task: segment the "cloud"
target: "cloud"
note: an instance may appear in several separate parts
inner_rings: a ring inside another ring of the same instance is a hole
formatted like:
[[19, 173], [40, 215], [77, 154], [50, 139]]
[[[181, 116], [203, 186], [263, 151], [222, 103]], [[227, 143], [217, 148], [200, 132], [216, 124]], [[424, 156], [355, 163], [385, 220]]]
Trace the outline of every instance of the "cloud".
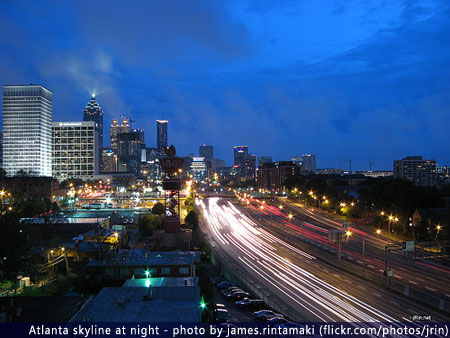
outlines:
[[234, 145], [245, 142], [256, 155], [272, 155], [277, 160], [308, 152], [316, 152], [319, 166], [347, 166], [347, 159], [352, 158], [355, 167], [366, 168], [369, 160], [373, 160], [379, 169], [391, 168], [393, 159], [413, 153], [431, 154], [443, 162], [450, 162], [445, 126], [448, 122], [450, 78], [449, 7], [447, 1], [431, 1], [413, 5], [407, 1], [372, 1], [315, 3], [307, 6], [300, 2], [242, 1], [219, 2], [174, 0], [169, 2], [133, 2], [105, 1], [66, 3], [44, 2], [38, 5], [26, 3], [2, 3], [0, 13], [0, 74], [1, 82], [41, 82], [54, 91], [54, 117], [60, 119], [79, 119], [93, 89], [97, 92], [99, 101], [105, 112], [105, 127], [113, 117], [130, 113], [137, 122], [134, 126], [146, 128], [148, 146], [153, 146], [155, 141], [155, 119], [162, 115], [169, 120], [169, 142], [176, 144], [180, 154], [196, 152], [201, 143], [213, 144], [217, 155], [231, 162]]

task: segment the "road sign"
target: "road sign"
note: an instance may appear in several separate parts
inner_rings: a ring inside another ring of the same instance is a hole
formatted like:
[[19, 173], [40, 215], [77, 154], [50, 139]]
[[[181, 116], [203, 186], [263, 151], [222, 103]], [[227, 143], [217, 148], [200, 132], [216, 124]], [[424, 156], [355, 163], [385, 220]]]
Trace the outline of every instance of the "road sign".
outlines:
[[346, 242], [347, 240], [347, 236], [345, 236], [345, 232], [341, 230], [337, 229], [332, 229], [328, 230], [328, 239], [329, 243], [333, 244], [337, 244], [340, 242]]
[[347, 228], [348, 227], [348, 223], [346, 222], [347, 221], [343, 222], [343, 228]]
[[415, 246], [415, 242], [413, 241], [406, 241], [402, 243], [402, 247], [404, 252], [407, 252], [414, 251]]

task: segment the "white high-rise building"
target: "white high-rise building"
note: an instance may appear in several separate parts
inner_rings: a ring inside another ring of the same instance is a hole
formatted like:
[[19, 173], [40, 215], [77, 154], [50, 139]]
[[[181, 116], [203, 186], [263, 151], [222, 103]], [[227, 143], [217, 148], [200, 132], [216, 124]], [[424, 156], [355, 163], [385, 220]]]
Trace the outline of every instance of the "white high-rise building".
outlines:
[[74, 178], [91, 178], [99, 172], [98, 164], [99, 151], [98, 153], [99, 136], [98, 129], [95, 121], [86, 121], [84, 122], [53, 122], [52, 131], [52, 136], [53, 156], [52, 160], [54, 177], [59, 179]]
[[40, 85], [5, 85], [3, 88], [3, 126], [4, 130], [3, 149], [3, 167], [8, 175], [13, 175], [22, 170], [28, 173], [39, 176], [52, 176], [51, 149], [52, 125], [52, 92], [46, 88]]

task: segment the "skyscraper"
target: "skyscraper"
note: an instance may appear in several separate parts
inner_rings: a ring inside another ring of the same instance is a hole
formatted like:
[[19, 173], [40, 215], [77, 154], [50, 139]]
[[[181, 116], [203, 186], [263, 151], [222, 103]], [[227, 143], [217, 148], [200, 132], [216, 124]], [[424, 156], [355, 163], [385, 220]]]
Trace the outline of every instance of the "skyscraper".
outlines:
[[142, 138], [142, 134], [139, 132], [130, 132], [126, 133], [118, 133], [118, 172], [128, 172], [139, 173], [140, 169], [141, 160]]
[[271, 163], [272, 161], [272, 156], [261, 156], [259, 157], [258, 158], [258, 167], [262, 165], [263, 164], [267, 163]]
[[168, 121], [166, 120], [157, 120], [157, 148], [160, 153], [162, 153], [164, 148], [168, 147]]
[[248, 153], [248, 146], [235, 146], [234, 149], [234, 165], [240, 167], [240, 168], [244, 168], [245, 167], [245, 163]]
[[91, 100], [83, 111], [84, 115], [84, 121], [93, 121], [96, 123], [96, 127], [99, 137], [98, 147], [101, 148], [103, 147], [103, 112], [101, 108], [95, 98], [95, 94], [92, 94]]
[[209, 160], [213, 159], [213, 146], [204, 144], [199, 147], [199, 156], [205, 158], [205, 160]]
[[302, 167], [302, 171], [308, 171], [314, 173], [315, 173], [317, 169], [316, 164], [316, 158], [315, 154], [304, 154], [303, 157]]
[[120, 133], [127, 133], [131, 131], [131, 125], [129, 119], [122, 117], [122, 121], [120, 125], [119, 124], [117, 119], [114, 119], [110, 127], [110, 146], [117, 154], [118, 146], [118, 140], [117, 135]]
[[5, 85], [3, 88], [3, 125], [4, 129], [3, 152], [3, 162], [4, 168], [9, 175], [13, 175], [21, 170], [41, 176], [52, 176], [51, 148], [52, 138], [52, 92], [46, 88], [40, 85]]
[[87, 178], [92, 177], [99, 172], [98, 162], [99, 153], [97, 143], [99, 139], [95, 121], [86, 121], [84, 122], [53, 122], [52, 127], [52, 168], [53, 176], [60, 179], [75, 178]]
[[433, 186], [437, 184], [436, 167], [436, 160], [425, 160], [420, 156], [409, 156], [399, 160], [395, 160], [393, 169], [394, 178], [401, 178], [409, 180], [413, 182], [418, 185], [424, 185]]

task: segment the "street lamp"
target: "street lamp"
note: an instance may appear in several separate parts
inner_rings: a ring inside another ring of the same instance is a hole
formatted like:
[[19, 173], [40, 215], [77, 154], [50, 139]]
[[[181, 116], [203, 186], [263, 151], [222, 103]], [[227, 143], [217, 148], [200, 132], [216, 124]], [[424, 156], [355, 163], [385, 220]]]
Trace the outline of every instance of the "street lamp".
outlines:
[[289, 220], [291, 221], [291, 220], [293, 216], [293, 215], [291, 212], [288, 216]]
[[381, 229], [377, 229], [376, 232], [377, 235], [379, 236], [381, 232]]

